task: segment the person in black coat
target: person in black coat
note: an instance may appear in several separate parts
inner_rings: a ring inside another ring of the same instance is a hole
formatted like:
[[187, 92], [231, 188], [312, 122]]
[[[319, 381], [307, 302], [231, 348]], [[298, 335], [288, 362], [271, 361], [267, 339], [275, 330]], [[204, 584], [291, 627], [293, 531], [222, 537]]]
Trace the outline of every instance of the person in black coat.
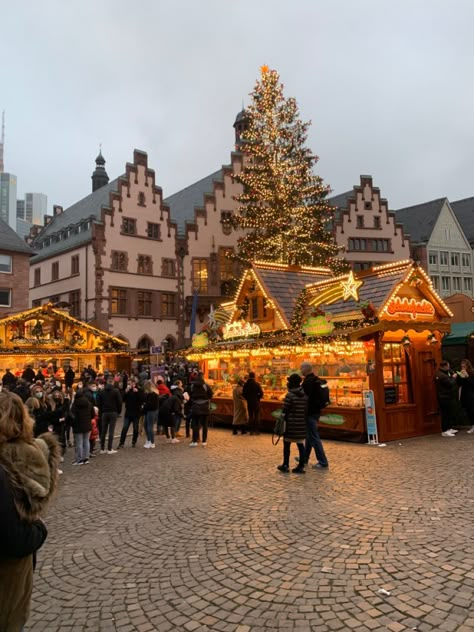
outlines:
[[452, 429], [453, 406], [456, 395], [456, 381], [450, 369], [450, 365], [448, 361], [441, 361], [439, 368], [435, 375], [435, 383], [439, 407], [440, 408], [442, 429], [441, 435], [444, 437], [453, 437], [457, 431]]
[[75, 373], [71, 366], [69, 366], [65, 373], [64, 380], [66, 388], [72, 388], [74, 381], [75, 377]]
[[133, 430], [132, 441], [132, 447], [136, 447], [139, 431], [139, 421], [141, 414], [142, 405], [144, 400], [144, 393], [138, 386], [138, 380], [132, 379], [124, 394], [123, 400], [125, 404], [124, 422], [121, 433], [118, 449], [120, 449], [124, 447], [129, 427], [132, 423]]
[[460, 398], [461, 404], [465, 411], [471, 425], [471, 428], [467, 431], [470, 435], [474, 433], [474, 369], [470, 361], [466, 359], [462, 361], [460, 366], [461, 370], [458, 374], [457, 382], [461, 387], [461, 396]]
[[283, 404], [282, 414], [286, 422], [283, 445], [283, 463], [277, 468], [282, 472], [286, 473], [289, 472], [289, 466], [291, 442], [296, 442], [299, 452], [299, 461], [298, 466], [292, 469], [293, 473], [301, 474], [305, 472], [305, 448], [304, 443], [306, 436], [306, 418], [308, 402], [308, 398], [301, 386], [302, 378], [297, 374], [291, 374], [287, 381], [288, 392], [285, 397]]
[[30, 396], [30, 388], [28, 384], [23, 378], [19, 378], [17, 382], [17, 384], [13, 391], [16, 394], [21, 398], [23, 402], [27, 402], [26, 401]]
[[28, 384], [32, 384], [35, 380], [35, 373], [31, 365], [28, 365], [23, 372], [21, 378], [27, 382]]
[[72, 427], [74, 435], [75, 455], [75, 460], [73, 465], [80, 465], [89, 463], [90, 450], [89, 437], [92, 426], [92, 419], [94, 415], [94, 408], [89, 399], [81, 389], [76, 394], [72, 407]]
[[101, 446], [101, 453], [105, 454], [105, 444], [108, 430], [108, 445], [107, 454], [113, 454], [117, 452], [113, 448], [113, 442], [115, 427], [118, 415], [121, 413], [122, 403], [121, 395], [118, 389], [113, 386], [113, 378], [108, 378], [104, 389], [98, 393], [97, 400], [97, 405], [99, 409], [99, 413], [101, 420], [101, 434], [100, 438]]
[[249, 372], [248, 378], [243, 387], [242, 395], [247, 402], [249, 425], [249, 430], [251, 435], [256, 434], [256, 435], [260, 434], [260, 401], [263, 397], [263, 391], [261, 385], [256, 380], [255, 372]]
[[7, 367], [5, 374], [2, 378], [2, 386], [6, 388], [12, 392], [16, 384], [17, 380], [13, 374], [11, 373], [11, 369]]
[[320, 378], [314, 374], [312, 365], [308, 362], [303, 362], [299, 368], [303, 377], [302, 387], [305, 393], [308, 397], [308, 406], [306, 420], [306, 425], [307, 435], [305, 445], [305, 464], [308, 464], [313, 448], [318, 462], [312, 467], [319, 468], [327, 468], [329, 464], [319, 433], [318, 422], [321, 415], [322, 395], [322, 388], [328, 388], [326, 380]]
[[189, 447], [196, 447], [199, 440], [200, 427], [202, 427], [202, 445], [207, 447], [208, 424], [208, 420], [210, 412], [210, 401], [213, 395], [212, 389], [204, 381], [201, 373], [192, 383], [189, 390], [192, 424], [192, 441]]

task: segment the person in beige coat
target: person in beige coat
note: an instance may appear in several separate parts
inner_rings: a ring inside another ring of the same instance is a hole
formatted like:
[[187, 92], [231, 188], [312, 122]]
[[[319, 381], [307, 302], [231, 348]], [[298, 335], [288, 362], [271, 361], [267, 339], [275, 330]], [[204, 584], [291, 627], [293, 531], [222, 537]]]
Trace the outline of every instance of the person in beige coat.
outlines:
[[30, 607], [35, 559], [36, 552], [42, 545], [47, 536], [47, 530], [41, 518], [57, 486], [60, 447], [50, 432], [33, 439], [33, 423], [21, 399], [14, 394], [3, 391], [0, 395], [0, 505], [1, 509], [0, 532], [0, 632], [20, 632], [28, 619]]
[[243, 389], [244, 381], [239, 378], [233, 390], [233, 420], [232, 425], [233, 435], [237, 435], [240, 428], [241, 434], [247, 434], [248, 418], [248, 412], [247, 403], [243, 395]]

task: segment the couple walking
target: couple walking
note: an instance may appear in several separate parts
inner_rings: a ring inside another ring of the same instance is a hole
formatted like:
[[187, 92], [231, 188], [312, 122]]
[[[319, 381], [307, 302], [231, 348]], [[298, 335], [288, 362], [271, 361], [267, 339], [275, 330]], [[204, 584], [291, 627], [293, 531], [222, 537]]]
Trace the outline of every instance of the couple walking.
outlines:
[[283, 404], [283, 415], [286, 421], [286, 428], [283, 440], [283, 463], [277, 468], [282, 472], [286, 473], [290, 471], [289, 467], [291, 443], [296, 442], [299, 452], [298, 465], [292, 469], [293, 473], [301, 474], [305, 472], [305, 468], [314, 449], [317, 461], [315, 468], [328, 468], [328, 461], [319, 435], [318, 422], [322, 409], [327, 403], [328, 399], [323, 390], [328, 388], [325, 380], [321, 380], [313, 374], [312, 364], [305, 362], [300, 365], [301, 378], [298, 374], [290, 375], [287, 383], [288, 391]]

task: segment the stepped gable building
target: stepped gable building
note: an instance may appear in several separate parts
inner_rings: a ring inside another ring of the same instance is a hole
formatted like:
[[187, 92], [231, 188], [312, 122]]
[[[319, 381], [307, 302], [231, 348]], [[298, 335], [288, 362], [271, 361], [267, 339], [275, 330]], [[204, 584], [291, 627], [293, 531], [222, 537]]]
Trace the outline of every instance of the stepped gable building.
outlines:
[[244, 157], [240, 151], [241, 143], [241, 134], [245, 127], [245, 111], [240, 111], [237, 116], [234, 123], [236, 151], [232, 152], [230, 164], [222, 166], [219, 170], [165, 199], [164, 203], [170, 210], [171, 216], [178, 226], [178, 242], [177, 251], [182, 255], [184, 268], [183, 281], [184, 302], [186, 311], [186, 325], [189, 321], [194, 293], [198, 293], [197, 312], [200, 322], [204, 322], [211, 305], [215, 307], [226, 298], [233, 296], [234, 284], [231, 282], [241, 274], [237, 264], [228, 256], [236, 251], [238, 233], [233, 229], [231, 219], [239, 205], [234, 198], [241, 193], [241, 186], [233, 181], [233, 174], [241, 171]]
[[170, 220], [168, 208], [162, 204], [162, 190], [155, 184], [155, 172], [148, 167], [147, 154], [135, 149], [133, 163], [127, 163], [125, 174], [110, 182], [105, 169], [105, 160], [100, 152], [96, 160], [96, 168], [92, 176], [92, 193], [65, 210], [58, 206], [54, 206], [54, 216], [46, 217], [44, 228], [33, 227], [30, 239], [35, 254], [31, 261], [30, 278], [30, 297], [33, 307], [48, 302], [69, 304], [72, 315], [126, 340], [132, 348], [147, 350], [152, 345], [159, 345], [166, 338], [170, 349], [176, 344], [178, 335], [178, 313], [176, 247], [176, 225]]
[[449, 203], [462, 229], [472, 248], [474, 249], [474, 197], [470, 197]]
[[31, 249], [15, 232], [4, 220], [0, 219], [0, 319], [12, 313], [24, 310], [28, 307], [29, 269], [29, 260], [33, 253]]
[[[444, 297], [457, 293], [463, 293], [472, 297], [473, 291], [472, 247], [448, 199], [445, 197], [402, 209], [396, 211], [397, 222], [402, 223], [405, 233], [410, 239], [412, 257], [420, 263], [428, 273], [435, 289]], [[461, 211], [461, 202], [457, 202], [459, 214]]]
[[333, 228], [335, 239], [338, 245], [344, 248], [344, 257], [352, 266], [354, 270], [363, 270], [385, 262], [408, 259], [410, 255], [409, 244], [402, 227], [396, 218], [394, 213], [388, 210], [388, 203], [386, 199], [381, 197], [379, 188], [373, 186], [372, 176], [360, 175], [360, 185], [355, 185], [351, 191], [329, 198], [329, 203], [336, 208]]

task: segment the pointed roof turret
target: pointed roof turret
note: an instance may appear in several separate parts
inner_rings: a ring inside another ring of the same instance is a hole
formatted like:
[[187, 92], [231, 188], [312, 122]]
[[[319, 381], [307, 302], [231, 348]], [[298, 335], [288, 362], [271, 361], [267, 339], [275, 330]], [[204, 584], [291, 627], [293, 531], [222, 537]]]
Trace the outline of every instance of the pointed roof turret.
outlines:
[[105, 164], [106, 162], [103, 156], [100, 147], [99, 155], [95, 158], [96, 167], [91, 177], [92, 181], [92, 190], [93, 192], [107, 184], [109, 182], [109, 178], [107, 173], [105, 169]]

